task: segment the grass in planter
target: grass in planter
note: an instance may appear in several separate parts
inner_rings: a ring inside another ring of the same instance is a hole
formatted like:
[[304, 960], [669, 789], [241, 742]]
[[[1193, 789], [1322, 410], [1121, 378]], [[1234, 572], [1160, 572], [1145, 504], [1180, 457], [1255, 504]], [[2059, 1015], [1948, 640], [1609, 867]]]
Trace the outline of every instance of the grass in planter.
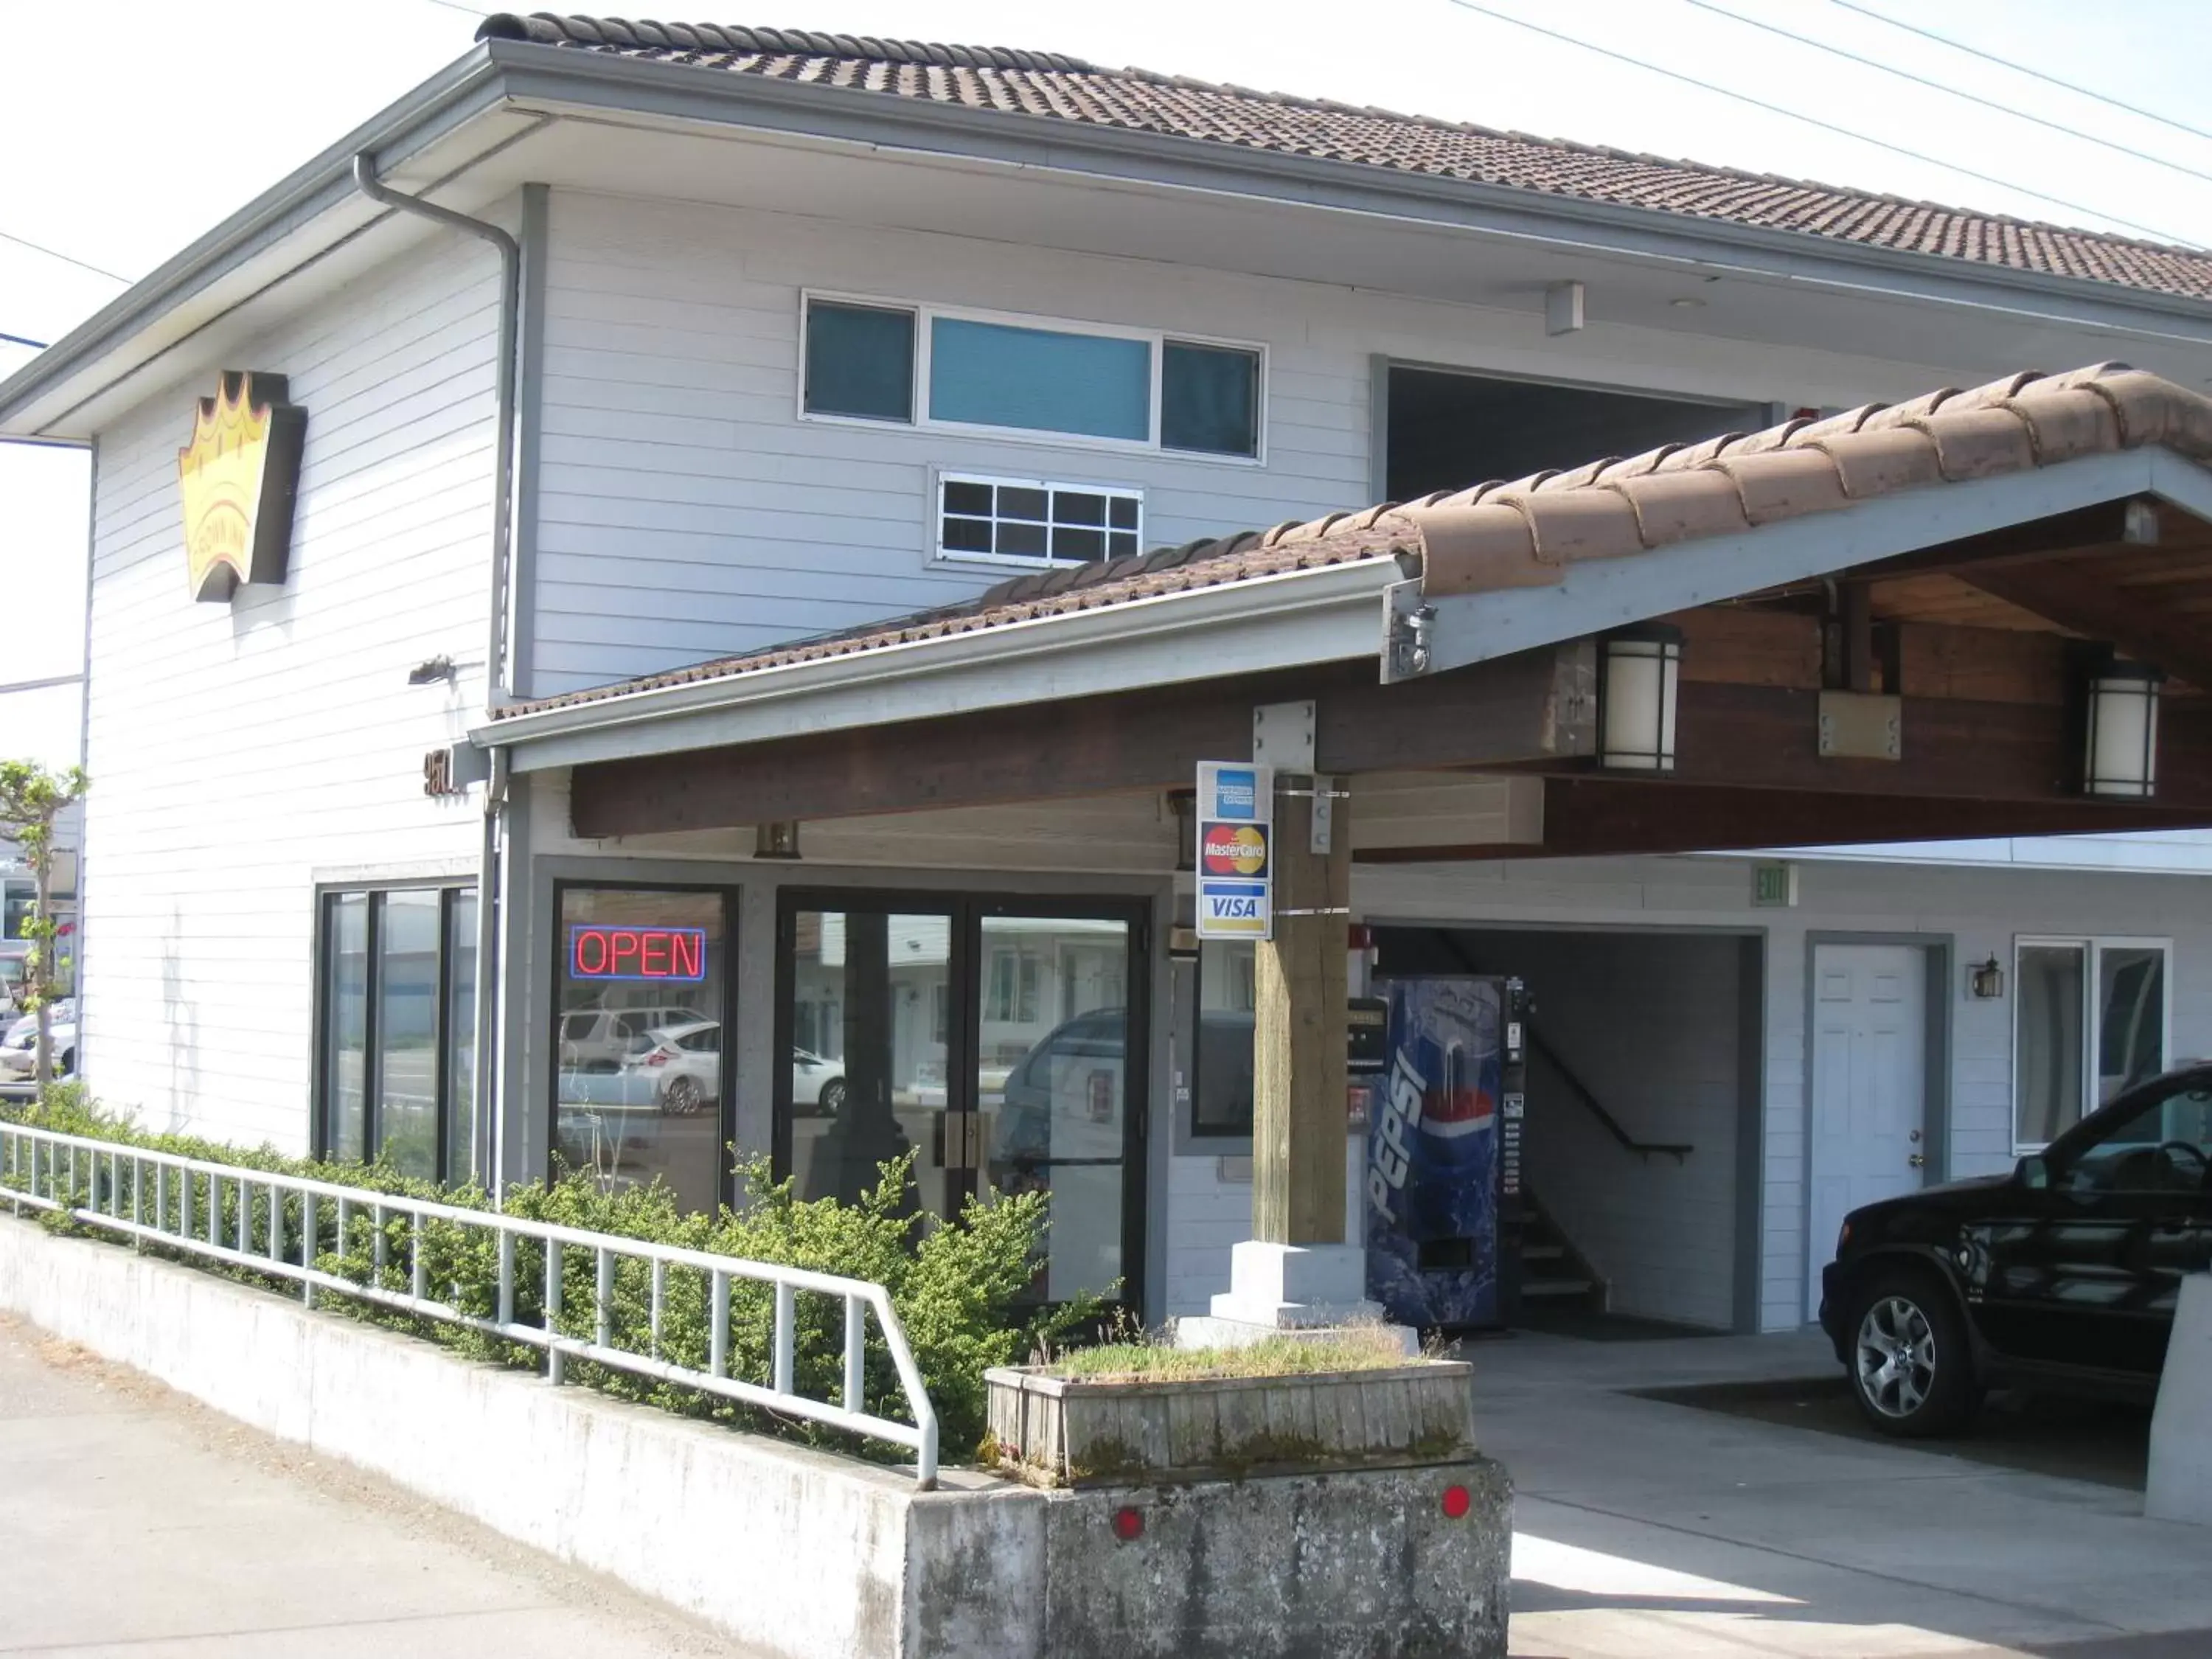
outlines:
[[1072, 1380], [1146, 1382], [1249, 1379], [1376, 1370], [1411, 1363], [1395, 1333], [1380, 1326], [1356, 1327], [1325, 1340], [1284, 1334], [1237, 1347], [1180, 1349], [1164, 1335], [1109, 1342], [1064, 1352], [1048, 1367], [1053, 1375]]

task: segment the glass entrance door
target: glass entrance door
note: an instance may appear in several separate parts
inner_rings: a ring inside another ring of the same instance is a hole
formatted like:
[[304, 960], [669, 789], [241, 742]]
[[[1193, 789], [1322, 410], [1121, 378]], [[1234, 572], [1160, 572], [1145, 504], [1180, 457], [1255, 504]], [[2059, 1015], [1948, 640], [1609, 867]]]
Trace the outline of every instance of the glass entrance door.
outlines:
[[1051, 1222], [1038, 1291], [1046, 1301], [1062, 1301], [1084, 1291], [1106, 1292], [1125, 1277], [1126, 1178], [1131, 1128], [1131, 924], [1125, 919], [1000, 914], [979, 917], [977, 958], [980, 977], [975, 1089], [988, 1152], [983, 1179], [986, 1191], [1049, 1193]]
[[1142, 1127], [1146, 1046], [1141, 1012], [1141, 912], [1115, 906], [1072, 914], [975, 898], [944, 900], [821, 892], [787, 896], [781, 918], [781, 1012], [790, 1060], [777, 1091], [777, 1163], [804, 1200], [833, 1196], [848, 1203], [876, 1184], [882, 1163], [914, 1153], [913, 1202], [933, 1217], [955, 1218], [969, 1196], [1039, 1190], [1051, 1194], [1051, 1223], [1033, 1294], [1054, 1302], [1121, 1283], [1121, 1298], [1135, 1302], [1141, 1182], [1128, 1174]]
[[949, 910], [896, 909], [855, 902], [846, 908], [801, 908], [786, 918], [784, 983], [790, 1042], [779, 1140], [788, 1139], [784, 1165], [805, 1201], [832, 1197], [850, 1204], [878, 1182], [880, 1164], [913, 1151], [916, 1202], [933, 1215], [952, 1216], [970, 1191], [968, 1121], [954, 1112], [949, 1084], [954, 1032], [953, 976], [954, 917]]

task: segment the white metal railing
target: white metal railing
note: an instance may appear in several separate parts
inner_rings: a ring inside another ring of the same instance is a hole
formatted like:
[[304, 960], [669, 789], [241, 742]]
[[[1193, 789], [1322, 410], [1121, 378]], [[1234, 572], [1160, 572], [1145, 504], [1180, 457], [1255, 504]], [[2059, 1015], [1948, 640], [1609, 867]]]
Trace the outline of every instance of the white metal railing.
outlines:
[[[829, 1425], [913, 1450], [921, 1488], [936, 1485], [939, 1428], [923, 1382], [888, 1291], [882, 1285], [784, 1265], [761, 1262], [39, 1129], [0, 1118], [0, 1193], [15, 1206], [64, 1212], [85, 1225], [300, 1285], [307, 1306], [323, 1291], [545, 1351], [549, 1381], [562, 1382], [565, 1361], [578, 1359]], [[842, 1299], [844, 1312], [842, 1396], [836, 1403], [801, 1394], [793, 1387], [799, 1292]], [[494, 1242], [497, 1255], [496, 1310], [488, 1316], [460, 1306], [458, 1285], [433, 1285], [425, 1247], [434, 1224]], [[728, 1375], [732, 1280], [773, 1286], [771, 1375], [765, 1385]], [[663, 1318], [672, 1274], [696, 1274], [706, 1293], [710, 1336], [705, 1370], [662, 1355]], [[914, 1421], [903, 1424], [865, 1410], [866, 1321], [872, 1310]], [[616, 1346], [614, 1331], [618, 1265], [645, 1263], [650, 1286], [646, 1352]], [[560, 1331], [568, 1252], [588, 1251], [594, 1263], [592, 1339]], [[518, 1245], [543, 1252], [539, 1321], [517, 1319]], [[372, 1279], [365, 1283], [317, 1264], [331, 1253], [347, 1257], [366, 1243]]]

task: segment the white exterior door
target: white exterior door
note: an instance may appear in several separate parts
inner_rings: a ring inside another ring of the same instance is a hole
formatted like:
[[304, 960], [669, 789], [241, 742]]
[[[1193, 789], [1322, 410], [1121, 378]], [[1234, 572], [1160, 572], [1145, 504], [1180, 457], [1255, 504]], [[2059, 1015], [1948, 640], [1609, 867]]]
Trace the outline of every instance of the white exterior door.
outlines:
[[1925, 1153], [1926, 1015], [1925, 952], [1921, 947], [1897, 945], [1820, 945], [1815, 948], [1809, 1188], [1808, 1316], [1819, 1306], [1821, 1270], [1832, 1259], [1843, 1217], [1857, 1206], [1917, 1188], [1923, 1182]]

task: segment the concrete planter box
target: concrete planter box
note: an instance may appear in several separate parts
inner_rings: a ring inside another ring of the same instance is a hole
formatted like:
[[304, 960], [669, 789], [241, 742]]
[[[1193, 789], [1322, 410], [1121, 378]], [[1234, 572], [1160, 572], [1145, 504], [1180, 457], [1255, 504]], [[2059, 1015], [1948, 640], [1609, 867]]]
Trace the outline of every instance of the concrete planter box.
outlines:
[[1062, 1378], [1035, 1367], [988, 1370], [989, 1427], [1007, 1467], [1041, 1485], [1067, 1487], [1168, 1483], [1222, 1477], [1443, 1462], [1469, 1456], [1474, 1445], [1470, 1365], [1458, 1362], [1428, 1362], [1372, 1370], [1254, 1378], [1138, 1382]]

